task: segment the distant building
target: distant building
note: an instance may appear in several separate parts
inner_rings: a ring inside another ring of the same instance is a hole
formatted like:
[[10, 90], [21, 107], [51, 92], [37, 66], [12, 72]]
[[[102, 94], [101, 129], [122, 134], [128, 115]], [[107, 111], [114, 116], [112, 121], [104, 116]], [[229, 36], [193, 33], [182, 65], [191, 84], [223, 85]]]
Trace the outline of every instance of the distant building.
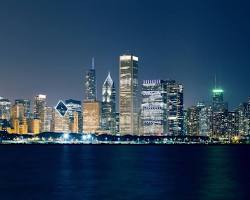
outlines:
[[0, 119], [5, 119], [9, 121], [11, 117], [11, 101], [7, 99], [1, 98], [0, 99]]
[[44, 109], [44, 119], [43, 128], [43, 132], [51, 132], [52, 128], [52, 124], [53, 112], [53, 108], [51, 107], [46, 106]]
[[92, 68], [87, 70], [85, 75], [84, 88], [84, 100], [87, 101], [95, 101], [97, 99], [96, 94], [96, 74], [94, 66], [94, 59], [92, 59]]
[[239, 134], [242, 136], [250, 135], [250, 99], [249, 97], [248, 102], [244, 102], [240, 104], [236, 110], [237, 114], [238, 114], [239, 126]]
[[26, 119], [30, 119], [32, 115], [31, 108], [31, 101], [27, 99], [17, 99], [16, 101], [15, 99], [15, 104], [22, 104], [24, 108], [24, 116]]
[[228, 112], [227, 115], [227, 134], [229, 135], [229, 139], [230, 139], [235, 136], [238, 136], [239, 134], [239, 116], [237, 112]]
[[69, 99], [65, 101], [66, 107], [67, 105], [69, 117], [70, 129], [72, 133], [81, 133], [82, 131], [82, 108], [81, 101], [73, 100], [74, 99]]
[[212, 106], [206, 106], [202, 108], [201, 109], [199, 116], [199, 122], [200, 126], [199, 127], [199, 131], [201, 136], [212, 136]]
[[202, 112], [202, 110], [205, 106], [205, 104], [201, 102], [200, 102], [195, 106], [190, 107], [187, 109], [186, 118], [187, 121], [186, 126], [186, 131], [188, 135], [193, 136], [197, 136], [201, 135], [200, 128], [201, 124], [201, 120], [200, 120]]
[[70, 131], [69, 118], [68, 109], [64, 102], [60, 100], [57, 105], [53, 110], [53, 115], [52, 130], [53, 132], [64, 133], [69, 133]]
[[90, 102], [85, 101], [83, 105], [83, 132], [86, 133], [92, 133], [97, 132], [100, 128], [100, 117], [101, 112], [100, 107], [100, 102], [96, 101], [88, 101]]
[[34, 106], [33, 115], [34, 119], [40, 119], [41, 123], [40, 128], [40, 132], [44, 132], [45, 122], [45, 115], [46, 99], [46, 95], [45, 95], [40, 94], [36, 96], [34, 100]]
[[223, 90], [219, 88], [214, 88], [213, 91], [212, 111], [212, 131], [213, 137], [220, 138], [227, 138], [228, 136], [227, 132], [227, 128], [226, 124], [227, 120], [228, 106], [226, 102], [224, 102], [224, 100], [223, 96], [224, 92]]
[[103, 84], [102, 89], [102, 103], [101, 122], [101, 126], [102, 130], [107, 132], [108, 133], [115, 134], [116, 132], [116, 95], [115, 86], [113, 81], [109, 73], [106, 79]]
[[184, 133], [184, 117], [183, 98], [183, 85], [176, 82], [177, 81], [172, 80], [168, 80], [167, 82], [166, 80], [167, 88], [167, 134], [172, 135], [183, 135]]
[[119, 69], [119, 101], [120, 123], [120, 131], [119, 131], [121, 135], [132, 134], [137, 135], [138, 133], [138, 94], [138, 57], [134, 56], [130, 54], [126, 54], [128, 55], [124, 55], [120, 56]]
[[144, 80], [142, 86], [142, 93], [141, 91], [142, 97], [140, 122], [141, 124], [141, 129], [140, 131], [142, 135], [164, 135], [167, 131], [167, 100], [166, 85], [165, 81], [159, 80]]

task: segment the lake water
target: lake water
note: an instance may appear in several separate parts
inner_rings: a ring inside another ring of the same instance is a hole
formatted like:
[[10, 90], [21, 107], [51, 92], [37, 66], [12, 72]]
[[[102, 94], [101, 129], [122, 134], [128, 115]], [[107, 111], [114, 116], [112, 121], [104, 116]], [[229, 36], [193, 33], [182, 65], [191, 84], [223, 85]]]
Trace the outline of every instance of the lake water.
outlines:
[[178, 199], [202, 200], [221, 199], [229, 200], [244, 199], [250, 199], [250, 145], [220, 146], [184, 145], [66, 145], [0, 145], [0, 200], [19, 199], [35, 200], [37, 199], [46, 200], [51, 199], [55, 200], [68, 199], [72, 200], [99, 199], [112, 199], [116, 200], [123, 199], [167, 199], [171, 200]]

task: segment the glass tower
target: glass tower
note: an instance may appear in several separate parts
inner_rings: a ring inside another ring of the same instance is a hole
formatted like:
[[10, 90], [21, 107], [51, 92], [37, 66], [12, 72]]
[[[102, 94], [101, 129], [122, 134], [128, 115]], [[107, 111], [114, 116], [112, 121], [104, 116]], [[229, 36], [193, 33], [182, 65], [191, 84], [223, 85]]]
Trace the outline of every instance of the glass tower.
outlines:
[[143, 82], [141, 95], [142, 93], [141, 114], [140, 120], [141, 124], [140, 133], [143, 135], [165, 135], [167, 126], [166, 121], [167, 101], [166, 86], [165, 82], [161, 80], [144, 80]]
[[183, 85], [176, 82], [177, 81], [172, 80], [168, 80], [167, 82], [166, 80], [167, 88], [167, 122], [168, 128], [167, 126], [168, 134], [171, 135], [183, 135], [184, 133], [184, 119], [183, 100]]
[[115, 97], [116, 95], [114, 83], [109, 73], [106, 79], [103, 84], [102, 89], [102, 111], [101, 122], [102, 130], [107, 131], [110, 133], [115, 134], [116, 126], [116, 105], [115, 101], [116, 101]]
[[128, 55], [124, 55], [120, 56], [119, 65], [119, 100], [120, 123], [119, 131], [121, 135], [129, 134], [136, 135], [138, 134], [138, 57], [135, 56], [130, 54], [126, 54]]
[[85, 87], [84, 89], [85, 99], [83, 100], [88, 101], [95, 101], [97, 99], [96, 96], [96, 74], [94, 66], [94, 60], [92, 60], [92, 68], [87, 70], [85, 76], [85, 80], [84, 85]]

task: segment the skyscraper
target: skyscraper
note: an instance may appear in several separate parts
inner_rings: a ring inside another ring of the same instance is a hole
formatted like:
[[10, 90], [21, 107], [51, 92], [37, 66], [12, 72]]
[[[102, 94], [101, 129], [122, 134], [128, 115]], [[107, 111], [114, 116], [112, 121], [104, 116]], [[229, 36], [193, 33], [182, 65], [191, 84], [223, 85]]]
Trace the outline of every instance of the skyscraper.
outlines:
[[219, 88], [215, 88], [212, 92], [213, 92], [212, 103], [212, 127], [213, 137], [219, 138], [220, 137], [224, 137], [224, 138], [228, 137], [227, 132], [226, 120], [227, 121], [228, 106], [226, 102], [224, 102], [224, 92], [223, 90]]
[[184, 119], [183, 100], [183, 85], [176, 82], [177, 81], [172, 80], [168, 80], [167, 82], [166, 80], [167, 88], [167, 131], [169, 135], [183, 135], [184, 133]]
[[16, 101], [15, 99], [15, 104], [22, 104], [24, 108], [24, 117], [27, 119], [31, 118], [31, 101], [27, 99], [17, 99]]
[[85, 93], [84, 100], [87, 101], [95, 101], [97, 99], [96, 96], [96, 76], [94, 63], [94, 59], [92, 59], [92, 65], [91, 69], [89, 69], [86, 71], [84, 85], [85, 86], [84, 89], [84, 95]]
[[68, 109], [64, 102], [60, 100], [56, 106], [53, 110], [52, 131], [55, 132], [64, 133], [68, 133], [70, 132], [69, 119]]
[[11, 101], [7, 99], [1, 98], [0, 99], [0, 119], [7, 119], [5, 120], [9, 121], [11, 117]]
[[115, 134], [116, 128], [116, 97], [115, 86], [110, 74], [111, 73], [109, 73], [103, 84], [102, 89], [102, 103], [101, 122], [101, 129], [109, 133]]
[[166, 133], [167, 129], [167, 120], [166, 116], [167, 112], [167, 100], [166, 85], [165, 81], [159, 80], [144, 80], [142, 86], [142, 93], [141, 91], [142, 96], [141, 113], [140, 120], [141, 124], [140, 133], [143, 135], [163, 135]]
[[46, 95], [45, 95], [40, 94], [36, 96], [34, 100], [34, 112], [33, 110], [34, 119], [40, 119], [41, 124], [40, 126], [40, 130], [41, 128], [40, 132], [43, 132], [44, 131], [45, 115], [46, 99]]
[[138, 57], [135, 56], [130, 54], [126, 54], [128, 55], [124, 55], [120, 56], [119, 69], [119, 93], [119, 102], [120, 122], [120, 134], [124, 135], [127, 134], [138, 134]]
[[69, 119], [70, 126], [71, 132], [75, 133], [79, 133], [82, 132], [82, 110], [81, 101], [70, 99], [69, 99], [65, 101], [65, 103], [68, 109]]

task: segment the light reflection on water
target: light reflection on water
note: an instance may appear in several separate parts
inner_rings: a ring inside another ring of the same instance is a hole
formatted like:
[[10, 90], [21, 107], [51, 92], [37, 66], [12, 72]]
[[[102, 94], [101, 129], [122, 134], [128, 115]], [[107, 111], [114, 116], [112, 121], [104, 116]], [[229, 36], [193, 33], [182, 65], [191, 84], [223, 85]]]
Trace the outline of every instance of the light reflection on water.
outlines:
[[29, 197], [29, 199], [139, 199], [210, 199], [246, 199], [250, 178], [249, 173], [250, 147], [246, 146], [198, 146], [174, 145], [158, 146], [106, 145], [29, 145], [11, 145], [9, 146], [0, 146], [1, 157], [0, 174], [0, 191], [1, 199], [23, 199]]

